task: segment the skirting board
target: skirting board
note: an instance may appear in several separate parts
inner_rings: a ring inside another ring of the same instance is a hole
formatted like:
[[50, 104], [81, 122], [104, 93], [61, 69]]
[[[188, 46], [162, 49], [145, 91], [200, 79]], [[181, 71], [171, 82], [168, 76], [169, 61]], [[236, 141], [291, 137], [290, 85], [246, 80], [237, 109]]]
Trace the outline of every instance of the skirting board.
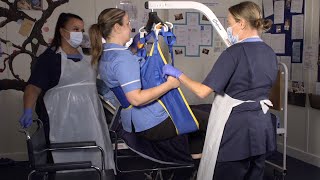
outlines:
[[16, 152], [12, 153], [0, 153], [0, 158], [7, 158], [17, 161], [28, 161], [28, 156], [26, 152]]
[[[311, 164], [315, 166], [320, 167], [320, 157], [315, 155], [301, 150], [290, 146], [287, 146], [287, 155], [305, 162]], [[282, 143], [278, 143], [278, 147], [277, 149], [279, 152], [283, 152], [283, 145]]]

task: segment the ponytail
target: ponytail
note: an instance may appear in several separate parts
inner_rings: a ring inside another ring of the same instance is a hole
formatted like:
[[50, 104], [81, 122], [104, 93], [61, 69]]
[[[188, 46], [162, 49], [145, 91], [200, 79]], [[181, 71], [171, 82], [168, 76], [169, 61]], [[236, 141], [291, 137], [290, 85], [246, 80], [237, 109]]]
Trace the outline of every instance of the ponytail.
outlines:
[[273, 23], [272, 20], [268, 19], [264, 19], [263, 22], [263, 30], [264, 32], [269, 30], [271, 27]]
[[98, 64], [99, 61], [102, 54], [103, 47], [102, 46], [102, 35], [100, 31], [99, 25], [98, 24], [94, 24], [90, 27], [89, 32], [91, 46], [91, 50], [92, 60], [91, 64], [94, 65]]
[[106, 40], [108, 39], [110, 35], [115, 24], [123, 25], [121, 24], [123, 24], [122, 20], [126, 13], [124, 10], [116, 8], [107, 8], [100, 13], [98, 19], [98, 23], [91, 26], [89, 30], [89, 33], [91, 45], [91, 50], [92, 60], [91, 64], [95, 65], [96, 63], [97, 65], [101, 57], [103, 49], [102, 42], [102, 38], [106, 38]]

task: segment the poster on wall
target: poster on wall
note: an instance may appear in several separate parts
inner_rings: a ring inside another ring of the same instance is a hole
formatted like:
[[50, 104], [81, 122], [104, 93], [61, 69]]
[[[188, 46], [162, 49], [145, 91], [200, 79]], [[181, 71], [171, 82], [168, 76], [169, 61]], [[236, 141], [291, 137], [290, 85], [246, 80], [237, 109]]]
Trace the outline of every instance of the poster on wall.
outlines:
[[18, 10], [43, 10], [42, 6], [43, 4], [42, 0], [18, 0], [17, 5]]
[[[186, 12], [186, 14], [185, 15], [181, 13], [174, 14], [174, 17], [175, 21], [179, 21], [183, 20], [186, 22], [182, 23], [174, 23], [174, 26], [173, 31], [176, 37], [176, 42], [175, 47], [178, 47], [179, 49], [184, 48], [185, 50], [185, 56], [199, 57], [201, 52], [206, 55], [210, 54], [207, 48], [203, 49], [200, 47], [211, 47], [212, 45], [213, 32], [213, 28], [211, 25], [207, 24], [201, 24], [200, 21], [200, 13], [196, 12]], [[178, 52], [182, 52], [184, 51], [180, 51]], [[177, 51], [176, 54], [178, 54]]]

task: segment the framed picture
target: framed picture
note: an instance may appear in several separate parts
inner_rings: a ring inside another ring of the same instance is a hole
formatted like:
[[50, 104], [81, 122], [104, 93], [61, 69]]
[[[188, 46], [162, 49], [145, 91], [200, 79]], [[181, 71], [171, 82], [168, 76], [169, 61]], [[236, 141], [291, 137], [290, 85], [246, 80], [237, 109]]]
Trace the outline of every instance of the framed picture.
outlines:
[[42, 7], [43, 3], [42, 1], [44, 0], [18, 0], [17, 2], [17, 6], [18, 10], [41, 10], [43, 9]]

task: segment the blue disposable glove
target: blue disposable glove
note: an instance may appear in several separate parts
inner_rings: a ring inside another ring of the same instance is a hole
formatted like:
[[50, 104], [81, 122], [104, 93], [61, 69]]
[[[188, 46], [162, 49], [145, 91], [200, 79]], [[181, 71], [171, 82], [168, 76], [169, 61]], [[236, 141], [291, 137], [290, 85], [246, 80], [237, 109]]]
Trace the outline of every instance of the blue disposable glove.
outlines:
[[165, 64], [167, 65], [163, 66], [163, 76], [169, 75], [174, 77], [178, 79], [183, 73], [178, 69], [172, 66], [173, 65]]
[[27, 127], [31, 126], [32, 122], [32, 109], [30, 108], [26, 108], [24, 111], [24, 113], [20, 119], [19, 121], [21, 126], [24, 128], [29, 128]]

